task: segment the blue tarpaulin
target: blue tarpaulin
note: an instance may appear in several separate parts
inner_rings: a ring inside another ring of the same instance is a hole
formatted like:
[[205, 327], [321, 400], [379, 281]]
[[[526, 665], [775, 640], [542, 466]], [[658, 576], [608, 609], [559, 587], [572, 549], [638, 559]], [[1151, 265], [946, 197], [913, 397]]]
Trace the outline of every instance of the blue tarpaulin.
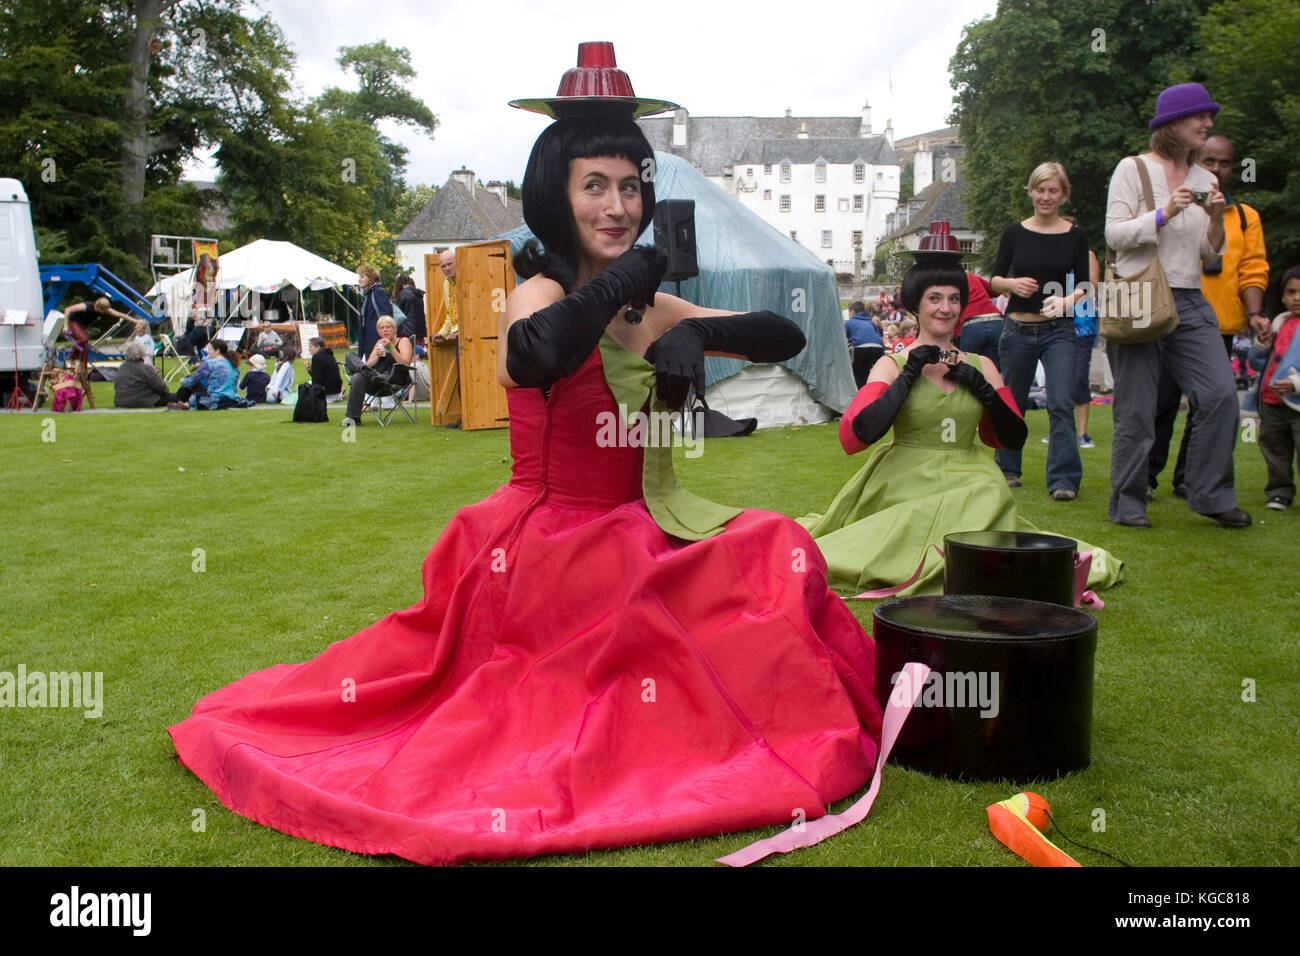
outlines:
[[[816, 401], [842, 414], [856, 392], [846, 345], [846, 337], [834, 271], [811, 252], [768, 224], [681, 158], [656, 151], [656, 199], [694, 199], [697, 253], [700, 275], [680, 283], [666, 282], [661, 289], [706, 307], [747, 312], [767, 309], [789, 317], [801, 327], [808, 342], [805, 350], [783, 364], [802, 379]], [[706, 379], [709, 385], [738, 373], [745, 364], [739, 360], [709, 356], [706, 360]], [[525, 226], [497, 238], [510, 239], [513, 256], [533, 234]], [[638, 240], [642, 244], [653, 244], [653, 226]]]

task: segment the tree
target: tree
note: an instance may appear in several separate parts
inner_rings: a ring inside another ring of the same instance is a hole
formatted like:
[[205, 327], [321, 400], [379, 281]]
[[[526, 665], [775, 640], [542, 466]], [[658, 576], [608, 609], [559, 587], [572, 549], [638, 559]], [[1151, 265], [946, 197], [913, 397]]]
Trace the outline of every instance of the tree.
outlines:
[[1300, 154], [1300, 62], [1293, 50], [1295, 36], [1300, 35], [1300, 8], [1291, 0], [1227, 0], [1212, 7], [1199, 24], [1209, 91], [1223, 106], [1215, 121], [1215, 132], [1227, 135], [1236, 145], [1238, 166], [1234, 195], [1256, 207], [1261, 214], [1274, 282], [1283, 270], [1300, 261], [1300, 170], [1296, 161]]
[[400, 234], [420, 212], [424, 209], [437, 193], [439, 187], [421, 184], [414, 186], [405, 186], [394, 208], [391, 220], [393, 232]]
[[356, 75], [359, 89], [351, 91], [331, 86], [314, 101], [323, 112], [365, 123], [372, 128], [388, 161], [389, 171], [373, 186], [377, 217], [390, 219], [403, 187], [407, 149], [377, 132], [379, 121], [386, 120], [421, 130], [432, 136], [437, 124], [437, 118], [428, 107], [405, 87], [405, 81], [416, 76], [408, 49], [390, 47], [385, 41], [340, 49], [337, 61], [340, 67]]
[[130, 0], [53, 4], [45, 0], [12, 0], [0, 20], [0, 167], [21, 180], [28, 192], [41, 249], [47, 259], [99, 261], [135, 284], [148, 282], [148, 233], [192, 234], [198, 232], [204, 197], [181, 179], [183, 165], [198, 147], [219, 142], [232, 128], [242, 135], [250, 128], [232, 100], [262, 105], [257, 92], [282, 101], [289, 88], [285, 66], [293, 62], [282, 37], [267, 18], [248, 22], [240, 12], [240, 0]]
[[255, 139], [233, 136], [224, 139], [216, 157], [222, 171], [217, 184], [228, 200], [233, 225], [229, 239], [242, 244], [258, 237], [292, 241], [334, 261], [359, 265], [374, 217], [373, 186], [384, 175], [388, 164], [369, 125], [341, 116], [327, 116], [311, 105], [300, 112], [276, 116], [276, 137]]
[[1170, 83], [1192, 79], [1199, 52], [1198, 16], [1203, 12], [1205, 0], [1167, 0], [1135, 3], [1130, 0], [1001, 0], [996, 15], [967, 26], [950, 64], [957, 105], [951, 119], [959, 125], [965, 147], [963, 201], [970, 221], [989, 238], [981, 247], [984, 267], [991, 266], [1002, 229], [1030, 214], [1024, 188], [1034, 166], [1049, 159], [1063, 162], [1071, 181], [1071, 201], [1064, 211], [1076, 215], [1096, 250], [1104, 245], [1104, 215], [1110, 177], [1119, 159], [1145, 148], [1156, 95]]

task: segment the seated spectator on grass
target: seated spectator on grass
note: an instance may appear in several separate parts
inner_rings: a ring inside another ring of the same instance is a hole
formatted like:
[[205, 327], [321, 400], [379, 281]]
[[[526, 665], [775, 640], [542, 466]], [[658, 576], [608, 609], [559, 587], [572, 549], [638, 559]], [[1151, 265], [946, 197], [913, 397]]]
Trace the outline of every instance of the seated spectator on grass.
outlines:
[[234, 358], [226, 342], [221, 339], [210, 339], [205, 348], [205, 357], [193, 373], [182, 380], [176, 401], [168, 404], [169, 410], [214, 410], [242, 404], [237, 389], [238, 374], [235, 367]]
[[342, 398], [343, 384], [337, 361], [323, 338], [318, 336], [311, 339], [308, 344], [310, 359], [308, 371], [310, 381], [321, 386], [325, 391], [328, 402], [339, 402]]
[[399, 388], [409, 383], [409, 372], [401, 365], [410, 365], [414, 357], [413, 345], [410, 338], [398, 338], [395, 322], [391, 316], [381, 316], [376, 327], [379, 338], [364, 366], [352, 375], [348, 398], [346, 415], [341, 425], [359, 425], [366, 395], [375, 393], [388, 383]]
[[265, 358], [274, 358], [283, 344], [283, 340], [278, 333], [268, 326], [259, 333], [254, 348], [255, 352]]
[[114, 383], [114, 406], [120, 408], [146, 408], [166, 406], [170, 402], [177, 401], [177, 396], [171, 392], [159, 373], [147, 359], [152, 355], [137, 338], [127, 343], [124, 349], [125, 359], [119, 368]]
[[249, 358], [250, 369], [244, 376], [239, 385], [240, 389], [244, 390], [246, 399], [255, 403], [265, 403], [267, 399], [267, 388], [270, 382], [270, 376], [265, 372], [266, 358], [258, 353]]
[[200, 356], [210, 337], [209, 319], [201, 317], [197, 322], [192, 316], [187, 322], [186, 331], [173, 342], [178, 353], [183, 356]]
[[75, 371], [65, 369], [56, 373], [51, 388], [53, 395], [52, 410], [57, 413], [65, 411], [69, 412], [81, 410], [82, 402], [82, 389]]
[[292, 392], [294, 380], [293, 364], [297, 356], [296, 350], [290, 346], [285, 346], [280, 349], [278, 362], [267, 387], [265, 402], [272, 403], [283, 403]]

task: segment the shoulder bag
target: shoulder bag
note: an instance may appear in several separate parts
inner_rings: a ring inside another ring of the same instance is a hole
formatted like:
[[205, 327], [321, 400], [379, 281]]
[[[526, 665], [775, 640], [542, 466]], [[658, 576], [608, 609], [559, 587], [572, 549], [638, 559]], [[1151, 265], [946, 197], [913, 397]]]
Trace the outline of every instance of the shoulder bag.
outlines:
[[[1118, 344], [1139, 344], [1160, 338], [1176, 328], [1179, 321], [1172, 291], [1160, 262], [1158, 252], [1144, 268], [1131, 276], [1121, 277], [1115, 273], [1115, 250], [1107, 248], [1105, 281], [1097, 296], [1099, 334], [1110, 342]], [[1148, 170], [1141, 158], [1133, 155], [1141, 179], [1145, 204], [1150, 209], [1156, 209]]]

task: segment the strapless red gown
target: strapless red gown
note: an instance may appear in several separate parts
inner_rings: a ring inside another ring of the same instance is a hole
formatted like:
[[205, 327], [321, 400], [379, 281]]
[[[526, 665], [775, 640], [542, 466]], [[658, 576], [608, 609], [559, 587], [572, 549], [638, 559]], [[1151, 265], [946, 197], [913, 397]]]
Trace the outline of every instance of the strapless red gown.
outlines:
[[874, 768], [882, 715], [873, 695], [875, 647], [841, 600], [827, 589], [821, 555], [803, 528], [781, 515], [747, 509], [714, 538], [688, 543], [664, 535], [640, 497], [641, 450], [597, 447], [597, 412], [615, 409], [596, 350], [578, 372], [553, 386], [548, 402], [536, 388], [511, 390], [511, 482], [454, 515], [423, 563], [424, 597], [300, 664], [282, 664], [249, 675], [200, 699], [189, 718], [168, 728], [180, 758], [234, 812], [294, 836], [363, 853], [397, 855], [423, 863], [526, 856], [703, 836], [814, 817], [864, 784]]

